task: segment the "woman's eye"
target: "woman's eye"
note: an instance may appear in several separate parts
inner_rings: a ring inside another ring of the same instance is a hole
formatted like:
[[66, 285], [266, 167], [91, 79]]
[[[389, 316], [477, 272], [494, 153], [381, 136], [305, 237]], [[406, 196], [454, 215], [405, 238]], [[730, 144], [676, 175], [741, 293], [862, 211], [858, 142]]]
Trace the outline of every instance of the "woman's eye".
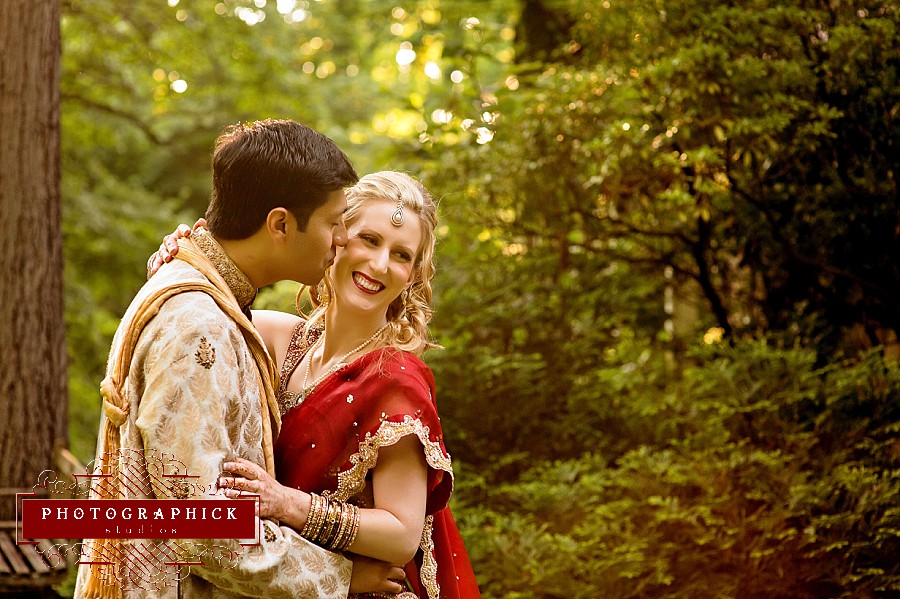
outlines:
[[403, 251], [400, 251], [396, 253], [399, 259], [405, 262], [411, 261], [411, 257], [408, 253]]

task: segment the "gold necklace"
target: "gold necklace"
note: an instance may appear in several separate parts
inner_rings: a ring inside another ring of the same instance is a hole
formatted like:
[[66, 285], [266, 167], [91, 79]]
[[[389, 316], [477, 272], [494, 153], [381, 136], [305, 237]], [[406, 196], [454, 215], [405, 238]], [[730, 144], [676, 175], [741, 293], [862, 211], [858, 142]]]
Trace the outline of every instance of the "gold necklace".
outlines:
[[345, 365], [344, 362], [350, 356], [360, 351], [375, 340], [389, 325], [385, 324], [372, 335], [360, 344], [342, 356], [335, 364], [314, 380], [312, 384], [308, 386], [307, 384], [311, 370], [311, 364], [314, 352], [320, 344], [324, 342], [325, 336], [325, 332], [322, 333], [307, 353], [308, 358], [307, 365], [301, 386], [300, 397], [300, 402], [304, 401], [315, 388], [326, 378]]

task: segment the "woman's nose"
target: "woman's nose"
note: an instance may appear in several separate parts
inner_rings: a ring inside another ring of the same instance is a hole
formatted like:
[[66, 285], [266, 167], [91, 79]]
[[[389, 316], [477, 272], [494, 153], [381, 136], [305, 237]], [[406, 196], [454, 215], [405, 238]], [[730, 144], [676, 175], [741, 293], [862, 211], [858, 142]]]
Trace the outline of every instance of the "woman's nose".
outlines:
[[376, 273], [386, 273], [389, 261], [389, 257], [386, 251], [378, 251], [371, 257], [370, 262], [371, 266]]

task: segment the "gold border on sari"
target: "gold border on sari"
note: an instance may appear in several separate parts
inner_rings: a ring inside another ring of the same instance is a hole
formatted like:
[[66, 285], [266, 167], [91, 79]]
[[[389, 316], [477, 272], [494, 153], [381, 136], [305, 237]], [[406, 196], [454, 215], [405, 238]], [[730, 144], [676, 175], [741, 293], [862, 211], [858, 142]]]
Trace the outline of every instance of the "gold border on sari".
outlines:
[[[322, 494], [338, 501], [346, 501], [364, 491], [367, 472], [376, 466], [379, 448], [394, 445], [402, 438], [411, 434], [416, 435], [422, 444], [428, 465], [437, 470], [447, 472], [451, 477], [452, 487], [453, 474], [450, 456], [444, 452], [439, 443], [429, 440], [430, 428], [422, 423], [420, 419], [405, 415], [403, 422], [395, 422], [384, 420], [375, 433], [367, 433], [365, 437], [359, 444], [359, 451], [348, 458], [353, 465], [350, 469], [339, 473], [337, 489], [333, 492], [326, 492]], [[432, 536], [433, 524], [433, 516], [426, 516], [419, 548], [423, 551], [423, 559], [420, 571], [420, 579], [428, 594], [429, 599], [438, 599], [440, 595], [440, 587], [437, 581], [437, 564], [434, 554], [434, 544]], [[401, 593], [395, 599], [415, 598], [412, 593]]]

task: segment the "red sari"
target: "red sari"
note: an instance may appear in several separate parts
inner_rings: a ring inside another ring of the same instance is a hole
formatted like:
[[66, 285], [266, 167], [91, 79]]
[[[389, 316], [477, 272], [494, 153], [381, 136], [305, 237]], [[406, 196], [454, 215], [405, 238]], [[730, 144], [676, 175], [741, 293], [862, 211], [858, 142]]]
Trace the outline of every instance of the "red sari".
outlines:
[[426, 518], [419, 549], [405, 570], [413, 591], [394, 596], [400, 599], [465, 599], [481, 598], [469, 559], [447, 503], [452, 491], [453, 477], [450, 457], [446, 451], [435, 401], [435, 380], [429, 367], [413, 354], [389, 348], [379, 349], [366, 354], [327, 377], [300, 403], [296, 394], [286, 391], [286, 382], [319, 334], [312, 330], [309, 339], [304, 339], [305, 324], [301, 323], [294, 331], [282, 369], [279, 402], [282, 413], [282, 426], [274, 448], [277, 480], [285, 485], [320, 494], [339, 501], [348, 501], [365, 508], [372, 507], [371, 472], [376, 465], [379, 449], [394, 444], [407, 435], [415, 435], [421, 443], [428, 467]]

